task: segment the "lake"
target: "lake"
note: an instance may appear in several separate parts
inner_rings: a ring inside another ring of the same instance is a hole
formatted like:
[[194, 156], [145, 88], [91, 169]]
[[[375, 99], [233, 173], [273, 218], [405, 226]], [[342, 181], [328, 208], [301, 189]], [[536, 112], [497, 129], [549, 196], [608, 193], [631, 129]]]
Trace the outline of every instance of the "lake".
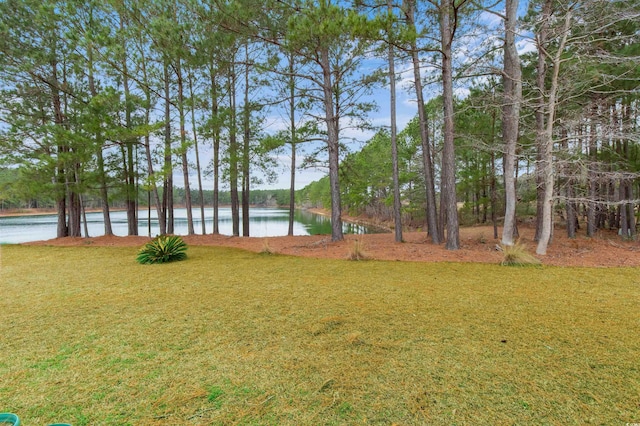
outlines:
[[[0, 217], [0, 243], [19, 243], [51, 239], [56, 237], [57, 223], [57, 215], [32, 215], [30, 216], [20, 216]], [[287, 235], [289, 210], [277, 208], [250, 208], [250, 236], [255, 237], [270, 237]], [[294, 214], [294, 235], [312, 235], [331, 234], [331, 225], [330, 218], [302, 210], [296, 210]], [[159, 234], [159, 230], [156, 213], [152, 209], [150, 222], [148, 218], [148, 210], [139, 210], [139, 235], [146, 236], [155, 236]], [[104, 235], [103, 217], [101, 212], [91, 212], [86, 215], [90, 238]], [[112, 226], [114, 234], [118, 236], [127, 236], [127, 220], [125, 211], [113, 211], [111, 215]], [[220, 233], [226, 235], [232, 235], [232, 221], [230, 208], [219, 208], [219, 225]], [[187, 235], [187, 209], [175, 209], [174, 232], [179, 235]], [[357, 224], [343, 223], [343, 232], [353, 234], [374, 233], [380, 231]], [[209, 208], [205, 212], [206, 233], [211, 234], [213, 230], [213, 210]], [[199, 208], [193, 209], [194, 227], [197, 234], [201, 234], [202, 228]], [[242, 234], [242, 223], [240, 223], [240, 234]], [[84, 225], [82, 229], [84, 237]]]

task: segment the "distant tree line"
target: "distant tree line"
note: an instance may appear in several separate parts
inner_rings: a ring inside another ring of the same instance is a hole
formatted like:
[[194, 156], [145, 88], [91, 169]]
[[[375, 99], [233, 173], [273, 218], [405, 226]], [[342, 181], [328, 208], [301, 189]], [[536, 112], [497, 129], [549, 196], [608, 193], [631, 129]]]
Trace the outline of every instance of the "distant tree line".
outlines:
[[[571, 238], [581, 226], [587, 236], [594, 236], [598, 229], [617, 229], [623, 238], [635, 238], [640, 196], [640, 116], [639, 79], [640, 74], [639, 5], [637, 1], [589, 1], [569, 3], [546, 0], [529, 2], [527, 15], [520, 20], [514, 19], [518, 1], [505, 1], [505, 11], [494, 11], [503, 20], [502, 55], [486, 54], [476, 62], [458, 68], [458, 79], [468, 81], [468, 95], [447, 99], [447, 92], [425, 103], [414, 120], [399, 133], [383, 130], [370, 140], [361, 151], [347, 155], [340, 167], [343, 207], [355, 214], [368, 213], [391, 221], [400, 214], [401, 223], [426, 226], [435, 243], [446, 237], [448, 248], [455, 248], [455, 229], [447, 228], [452, 217], [467, 223], [493, 223], [497, 239], [499, 222], [503, 226], [502, 243], [511, 245], [518, 234], [516, 216], [527, 216], [536, 222], [537, 254], [544, 254], [551, 239], [554, 216], [562, 219]], [[313, 204], [328, 206], [327, 181], [322, 181], [305, 188], [305, 197]], [[514, 44], [514, 33], [525, 40], [528, 32], [532, 48], [520, 58]], [[449, 191], [447, 170], [452, 167], [455, 171], [455, 197]], [[447, 196], [459, 205], [455, 215], [448, 211]], [[458, 13], [467, 6], [464, 2], [452, 2]], [[453, 144], [453, 165], [447, 157]], [[497, 41], [487, 34], [486, 40], [490, 43]]]
[[[0, 210], [43, 209], [54, 209], [56, 205], [54, 197], [43, 194], [28, 194], [19, 189], [20, 181], [15, 175], [15, 170], [0, 169]], [[267, 190], [252, 190], [249, 199], [250, 205], [255, 206], [278, 207], [289, 207], [290, 191], [286, 189], [269, 189]], [[194, 207], [204, 206], [210, 208], [213, 204], [214, 194], [213, 190], [204, 189], [201, 195], [199, 190], [191, 190], [190, 198]], [[186, 206], [186, 192], [184, 188], [173, 187], [174, 204], [178, 206]], [[139, 190], [136, 202], [139, 209], [154, 204], [149, 202], [149, 191]], [[99, 209], [102, 201], [97, 197], [87, 196], [83, 201], [83, 207], [87, 209]], [[218, 198], [220, 205], [227, 206], [231, 204], [231, 191], [219, 191]], [[121, 199], [110, 200], [110, 207], [119, 209], [126, 208], [126, 203]], [[159, 194], [162, 195], [162, 189]]]

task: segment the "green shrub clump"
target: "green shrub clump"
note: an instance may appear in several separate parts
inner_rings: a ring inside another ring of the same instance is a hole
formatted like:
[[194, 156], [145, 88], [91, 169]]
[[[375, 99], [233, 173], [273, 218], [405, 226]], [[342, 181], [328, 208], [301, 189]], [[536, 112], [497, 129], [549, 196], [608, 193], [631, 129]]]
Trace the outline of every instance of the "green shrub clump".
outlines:
[[186, 253], [187, 247], [186, 243], [178, 236], [159, 236], [143, 246], [139, 251], [136, 259], [138, 263], [145, 264], [164, 263], [183, 260], [187, 257]]

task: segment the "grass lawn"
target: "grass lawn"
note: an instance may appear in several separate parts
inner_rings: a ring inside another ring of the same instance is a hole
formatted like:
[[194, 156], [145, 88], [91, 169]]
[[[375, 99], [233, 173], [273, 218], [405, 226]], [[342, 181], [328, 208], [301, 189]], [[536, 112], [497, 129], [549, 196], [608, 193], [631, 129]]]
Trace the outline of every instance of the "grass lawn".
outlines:
[[216, 247], [189, 247], [187, 261], [163, 265], [140, 265], [135, 262], [136, 248], [2, 246], [0, 289], [0, 410], [17, 413], [25, 426], [65, 421], [74, 425], [347, 425], [356, 424], [401, 425], [448, 424], [527, 425], [618, 424], [640, 421], [640, 269], [514, 268], [486, 265], [324, 260], [258, 254]]

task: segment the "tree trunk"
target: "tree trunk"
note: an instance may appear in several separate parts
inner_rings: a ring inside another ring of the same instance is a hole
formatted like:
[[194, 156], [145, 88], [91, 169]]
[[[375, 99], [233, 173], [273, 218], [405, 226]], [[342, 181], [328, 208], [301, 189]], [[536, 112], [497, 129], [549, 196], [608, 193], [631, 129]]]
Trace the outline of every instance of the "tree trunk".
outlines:
[[169, 64], [165, 59], [164, 66], [165, 112], [165, 132], [164, 161], [163, 210], [163, 214], [166, 219], [167, 233], [174, 234], [174, 219], [173, 196], [173, 177], [171, 129], [170, 102]]
[[536, 41], [538, 48], [538, 57], [536, 69], [536, 85], [538, 93], [538, 100], [535, 106], [536, 136], [536, 189], [537, 193], [536, 220], [536, 228], [534, 240], [540, 242], [543, 225], [545, 190], [545, 178], [542, 167], [544, 146], [545, 122], [545, 103], [547, 66], [546, 65], [548, 36], [551, 16], [553, 5], [553, 0], [545, 0], [542, 9], [541, 25], [536, 37]]
[[[57, 220], [57, 238], [67, 237], [69, 231], [66, 220], [66, 171], [64, 157], [70, 148], [59, 141], [57, 148], [57, 163], [55, 180], [56, 184], [56, 198]], [[54, 124], [62, 128], [65, 121], [61, 103], [60, 94], [58, 88], [57, 61], [54, 56], [50, 63], [52, 70], [52, 81], [55, 83], [51, 85], [51, 99], [54, 112]], [[53, 52], [56, 50], [54, 45]]]
[[[144, 138], [145, 156], [146, 156], [148, 172], [148, 183], [150, 186], [150, 192], [153, 196], [158, 222], [160, 235], [165, 235], [167, 232], [165, 215], [163, 214], [162, 203], [159, 197], [156, 178], [154, 172], [153, 161], [150, 144], [150, 135], [147, 133]], [[143, 90], [145, 94], [145, 125], [149, 125], [152, 105], [151, 104], [151, 94], [148, 86], [143, 84]], [[144, 54], [144, 49], [140, 49], [141, 53], [141, 69], [144, 77], [144, 81], [148, 82], [148, 77], [146, 65], [146, 58]], [[150, 224], [149, 222], [149, 237], [151, 237]]]
[[229, 137], [229, 173], [231, 201], [232, 223], [232, 232], [233, 236], [239, 236], [239, 207], [238, 184], [238, 156], [236, 118], [236, 102], [235, 98], [236, 92], [236, 80], [235, 71], [232, 64], [231, 67], [228, 84], [229, 84], [229, 106], [230, 110]]
[[[636, 232], [635, 203], [631, 201], [629, 201], [626, 205], [627, 210], [627, 214], [629, 234], [629, 238], [635, 240], [637, 236]], [[626, 194], [627, 200], [633, 200], [633, 187], [632, 182], [628, 181], [627, 180], [626, 185], [627, 192]]]
[[443, 96], [444, 114], [444, 131], [442, 161], [442, 181], [441, 188], [446, 221], [446, 249], [451, 250], [456, 250], [460, 248], [455, 176], [455, 155], [454, 138], [455, 134], [454, 123], [453, 90], [452, 61], [452, 44], [455, 27], [451, 22], [451, 15], [454, 6], [451, 0], [444, 0], [440, 10], [440, 24], [442, 59]]
[[630, 237], [630, 233], [629, 222], [627, 212], [626, 193], [626, 183], [624, 179], [620, 179], [618, 187], [618, 198], [620, 214], [620, 219], [619, 232], [622, 239], [626, 239]]
[[325, 112], [325, 119], [327, 127], [327, 139], [329, 162], [329, 174], [331, 201], [331, 213], [332, 241], [341, 241], [344, 239], [342, 227], [341, 210], [341, 198], [339, 180], [339, 123], [334, 111], [333, 99], [334, 95], [333, 90], [331, 70], [331, 65], [329, 57], [329, 51], [327, 47], [320, 48], [320, 62], [323, 74], [323, 96]]
[[[112, 224], [111, 225], [108, 197], [108, 193], [104, 163], [103, 150], [104, 141], [101, 133], [99, 129], [96, 129], [95, 133], [96, 151], [97, 174], [104, 227], [104, 235], [109, 236], [113, 235]], [[90, 94], [94, 99], [97, 95], [97, 91], [95, 87], [93, 53], [93, 48], [91, 44], [87, 48], [87, 54], [88, 82]]]
[[67, 199], [69, 200], [68, 209], [68, 233], [70, 237], [81, 237], [81, 208], [79, 199], [80, 195], [79, 184], [79, 164], [75, 163], [73, 165], [68, 172], [67, 188]]
[[296, 160], [296, 153], [297, 139], [295, 113], [295, 79], [294, 75], [295, 67], [295, 58], [293, 53], [290, 53], [288, 57], [289, 61], [289, 71], [290, 75], [289, 80], [289, 99], [290, 136], [291, 154], [290, 187], [289, 200], [288, 234], [290, 236], [294, 235], [295, 194]]
[[[576, 227], [577, 215], [574, 198], [575, 198], [574, 187], [575, 182], [571, 175], [572, 175], [572, 171], [568, 161], [564, 168], [564, 173], [566, 177], [565, 182], [565, 193], [566, 229], [568, 238], [576, 238]], [[568, 134], [565, 128], [562, 131], [562, 146], [564, 152], [568, 152], [569, 147], [568, 142]]]
[[219, 192], [220, 140], [220, 126], [218, 114], [218, 100], [216, 74], [213, 58], [210, 68], [211, 87], [210, 89], [211, 103], [211, 112], [213, 127], [212, 131], [213, 135], [213, 178], [214, 182], [213, 193], [213, 234], [219, 234]]
[[[57, 238], [62, 238], [68, 236], [68, 228], [66, 222], [66, 197], [64, 194], [64, 190], [59, 190], [63, 195], [57, 195], [56, 198], [57, 222]], [[60, 170], [58, 170], [58, 174], [56, 176], [56, 183], [61, 184], [58, 180], [60, 176]]]
[[250, 125], [251, 107], [249, 99], [250, 82], [249, 77], [249, 70], [250, 72], [248, 46], [245, 46], [245, 72], [244, 103], [243, 126], [243, 142], [242, 165], [242, 235], [248, 237], [250, 234], [250, 222], [249, 218], [250, 200], [250, 144], [251, 132]]
[[483, 160], [482, 169], [481, 189], [482, 207], [482, 218], [481, 223], [486, 224], [488, 217], [488, 210], [489, 208], [487, 186], [488, 188], [487, 179], [488, 173], [487, 166], [487, 162]]
[[594, 237], [597, 230], [597, 218], [598, 174], [596, 170], [598, 157], [597, 148], [597, 132], [595, 124], [595, 117], [598, 112], [598, 108], [597, 101], [593, 100], [593, 104], [589, 138], [589, 151], [588, 153], [590, 161], [588, 164], [588, 189], [589, 193], [587, 211], [587, 237]]
[[[425, 178], [426, 211], [427, 223], [427, 229], [433, 243], [439, 245], [442, 241], [441, 234], [439, 230], [437, 205], [436, 205], [435, 182], [428, 128], [428, 119], [425, 108], [420, 68], [420, 62], [416, 43], [412, 41], [411, 52], [414, 76], [414, 84], [417, 100], [418, 113], [423, 163]], [[405, 12], [408, 24], [411, 28], [415, 30], [415, 0], [405, 0], [406, 11]]]
[[188, 147], [186, 137], [186, 133], [184, 103], [184, 81], [182, 71], [181, 59], [178, 58], [175, 70], [178, 84], [178, 109], [179, 115], [180, 137], [181, 147], [180, 147], [185, 195], [185, 203], [187, 218], [188, 235], [192, 235], [195, 234], [193, 219], [192, 202], [189, 177], [189, 167], [187, 155]]
[[[81, 237], [81, 211], [79, 197], [81, 193], [80, 182], [80, 166], [76, 150], [77, 148], [67, 147], [66, 151], [69, 155], [67, 156], [65, 168], [65, 179], [67, 194], [67, 222], [68, 236], [73, 237]], [[69, 117], [69, 109], [68, 94], [63, 91], [61, 99], [63, 106], [62, 113], [63, 117]], [[67, 64], [63, 61], [62, 74], [62, 86], [64, 87], [68, 85], [67, 74]], [[63, 120], [62, 125], [66, 130], [70, 129], [68, 123]]]
[[[126, 206], [127, 213], [128, 235], [133, 236], [138, 235], [137, 206], [137, 195], [135, 178], [134, 155], [134, 150], [135, 142], [131, 136], [127, 135], [123, 142], [126, 150], [126, 157], [123, 163], [125, 182]], [[123, 50], [122, 67], [123, 88], [125, 97], [125, 124], [127, 131], [131, 131], [133, 126], [132, 119], [132, 104], [129, 85], [129, 75], [126, 55], [127, 49], [126, 40], [123, 38], [122, 45]], [[120, 16], [120, 30], [123, 31], [125, 27], [124, 19]]]
[[550, 84], [551, 84], [546, 104], [547, 110], [545, 131], [542, 139], [543, 143], [542, 163], [541, 166], [544, 178], [543, 221], [537, 248], [535, 252], [539, 255], [546, 255], [547, 248], [551, 238], [553, 222], [553, 214], [552, 210], [554, 183], [553, 156], [553, 132], [555, 117], [557, 94], [559, 83], [559, 74], [561, 62], [561, 56], [563, 52], [572, 18], [572, 12], [569, 10], [565, 12], [564, 25], [558, 48], [552, 63], [553, 67], [553, 73]]
[[519, 57], [517, 51], [515, 40], [518, 0], [506, 0], [504, 56], [504, 67], [503, 74], [504, 96], [502, 128], [505, 148], [504, 180], [505, 188], [505, 215], [502, 239], [502, 245], [514, 245], [514, 230], [516, 223], [516, 189], [514, 176], [516, 159], [516, 149], [519, 132], [520, 105], [522, 101], [522, 78]]
[[104, 165], [103, 148], [101, 140], [102, 140], [101, 135], [97, 131], [96, 136], [97, 143], [96, 148], [97, 168], [100, 197], [104, 227], [104, 235], [109, 236], [113, 235], [112, 224], [110, 218], [110, 211], [108, 197], [108, 193], [105, 169]]
[[82, 221], [84, 233], [84, 237], [86, 238], [90, 237], [89, 233], [85, 207], [82, 196], [79, 196], [79, 201], [82, 217]]
[[[631, 179], [625, 177], [624, 181], [625, 191], [625, 202], [624, 207], [626, 211], [627, 221], [628, 238], [635, 240], [636, 236], [635, 209], [635, 205], [633, 201], [633, 183]], [[631, 106], [628, 98], [623, 102], [622, 125], [621, 134], [628, 134], [633, 132], [634, 123], [631, 116]], [[629, 168], [634, 159], [629, 148], [629, 139], [623, 139], [623, 149], [625, 161]]]
[[491, 189], [490, 187], [491, 195], [491, 219], [493, 226], [493, 231], [494, 239], [498, 239], [498, 230], [496, 208], [497, 210], [497, 195], [496, 180], [495, 154], [493, 151], [491, 154]]
[[[395, 57], [393, 43], [389, 43], [388, 48], [389, 77], [390, 85], [390, 110], [391, 140], [393, 179], [394, 207], [395, 242], [403, 242], [402, 225], [402, 218], [400, 192], [398, 154], [397, 138], [396, 107], [396, 92]], [[388, 13], [392, 14], [392, 7], [391, 0], [387, 0]], [[388, 35], [391, 37], [391, 30]]]
[[189, 88], [191, 108], [191, 119], [192, 131], [194, 142], [196, 165], [196, 169], [198, 181], [198, 189], [200, 209], [201, 225], [202, 235], [206, 234], [205, 212], [202, 179], [199, 150], [197, 127], [195, 115], [195, 98], [193, 90], [193, 77], [191, 73], [189, 73]]

